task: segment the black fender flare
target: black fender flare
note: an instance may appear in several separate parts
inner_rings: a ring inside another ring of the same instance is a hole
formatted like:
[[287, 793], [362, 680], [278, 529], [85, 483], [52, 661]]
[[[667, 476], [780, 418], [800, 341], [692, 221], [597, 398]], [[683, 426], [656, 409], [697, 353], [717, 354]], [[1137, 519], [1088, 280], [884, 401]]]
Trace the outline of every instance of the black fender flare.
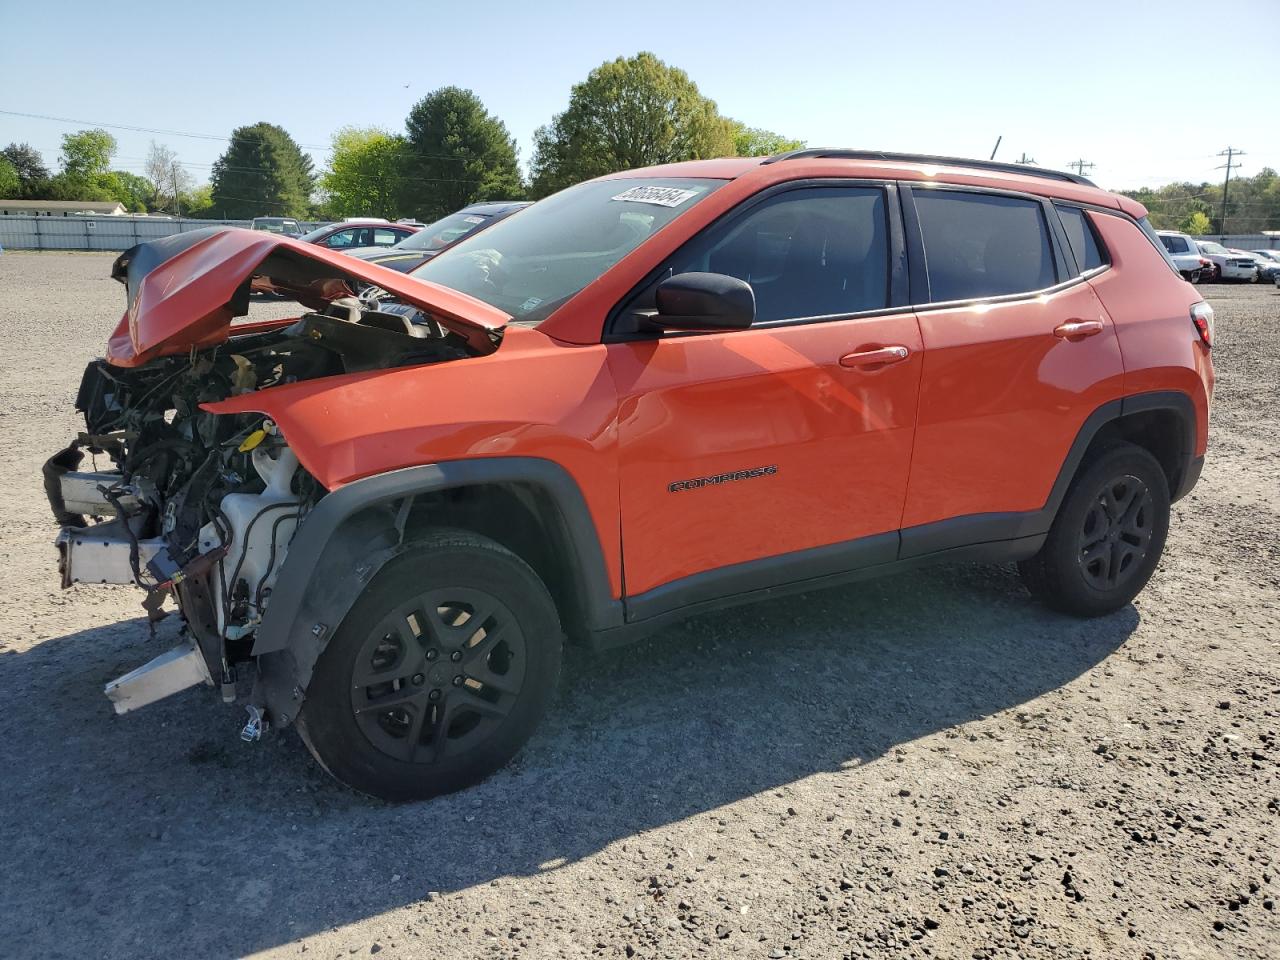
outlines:
[[1106, 425], [1136, 414], [1158, 410], [1174, 411], [1181, 427], [1181, 432], [1178, 456], [1180, 469], [1177, 489], [1170, 489], [1171, 499], [1175, 501], [1188, 492], [1200, 471], [1194, 468], [1197, 422], [1195, 408], [1190, 396], [1180, 391], [1157, 391], [1125, 396], [1101, 405], [1083, 423], [1069, 451], [1045, 505], [1041, 513], [1050, 525], [1089, 448]]
[[573, 588], [588, 630], [592, 633], [622, 624], [622, 602], [612, 595], [603, 549], [580, 487], [567, 471], [554, 461], [529, 457], [503, 457], [443, 462], [406, 468], [354, 481], [324, 496], [308, 514], [291, 543], [257, 633], [252, 653], [258, 662], [259, 695], [277, 726], [295, 720], [317, 660], [331, 637], [366, 586], [386, 563], [412, 547], [404, 538], [404, 523], [415, 496], [456, 488], [519, 484], [540, 488], [557, 507], [560, 530], [569, 549]]

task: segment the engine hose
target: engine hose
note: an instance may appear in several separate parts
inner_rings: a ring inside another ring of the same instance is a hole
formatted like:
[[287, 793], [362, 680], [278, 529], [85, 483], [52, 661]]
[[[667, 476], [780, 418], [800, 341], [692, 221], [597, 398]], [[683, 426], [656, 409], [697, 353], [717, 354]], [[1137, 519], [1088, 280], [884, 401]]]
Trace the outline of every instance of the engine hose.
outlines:
[[[297, 503], [293, 501], [269, 504], [251, 518], [242, 536], [242, 541], [245, 547], [241, 549], [240, 556], [229, 580], [233, 590], [235, 587], [247, 553], [247, 546], [251, 532], [258, 521], [267, 513], [276, 509], [297, 509]], [[227, 614], [230, 615], [230, 597], [228, 596], [225, 601]]]
[[262, 593], [267, 579], [272, 572], [275, 566], [277, 543], [277, 536], [280, 525], [284, 522], [291, 519], [297, 521], [301, 516], [301, 512], [291, 514], [287, 514], [276, 519], [273, 523], [271, 531], [270, 550], [268, 565], [258, 583], [254, 593], [254, 605], [260, 612], [262, 608]]

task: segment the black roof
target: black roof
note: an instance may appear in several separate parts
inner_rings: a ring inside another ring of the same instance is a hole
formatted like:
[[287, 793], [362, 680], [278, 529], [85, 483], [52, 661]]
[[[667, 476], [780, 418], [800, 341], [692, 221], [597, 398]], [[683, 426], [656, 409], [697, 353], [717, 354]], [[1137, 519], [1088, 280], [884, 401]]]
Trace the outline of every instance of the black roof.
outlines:
[[1023, 164], [1009, 163], [930, 155], [836, 148], [804, 148], [772, 156], [764, 160], [764, 164], [803, 158], [824, 158], [878, 160], [964, 167], [1064, 181], [1092, 187], [1096, 186], [1091, 180], [1075, 174]]

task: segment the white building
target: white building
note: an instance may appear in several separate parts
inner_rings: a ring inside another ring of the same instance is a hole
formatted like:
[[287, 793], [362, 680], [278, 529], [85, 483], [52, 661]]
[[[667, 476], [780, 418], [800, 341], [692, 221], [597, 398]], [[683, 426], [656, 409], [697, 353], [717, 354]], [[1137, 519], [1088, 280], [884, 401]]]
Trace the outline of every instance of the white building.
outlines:
[[35, 216], [64, 217], [79, 214], [87, 214], [101, 216], [115, 216], [127, 214], [125, 206], [118, 201], [48, 200], [32, 200], [0, 199], [0, 216]]

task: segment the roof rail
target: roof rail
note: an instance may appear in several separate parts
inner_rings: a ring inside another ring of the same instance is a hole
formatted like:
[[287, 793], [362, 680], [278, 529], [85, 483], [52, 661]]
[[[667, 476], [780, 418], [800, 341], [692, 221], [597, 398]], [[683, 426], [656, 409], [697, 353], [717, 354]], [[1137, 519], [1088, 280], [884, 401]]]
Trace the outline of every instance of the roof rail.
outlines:
[[768, 157], [761, 163], [766, 164], [795, 159], [819, 158], [877, 160], [966, 167], [1070, 182], [1092, 187], [1097, 185], [1080, 175], [1022, 164], [918, 154], [849, 149], [803, 148]]

